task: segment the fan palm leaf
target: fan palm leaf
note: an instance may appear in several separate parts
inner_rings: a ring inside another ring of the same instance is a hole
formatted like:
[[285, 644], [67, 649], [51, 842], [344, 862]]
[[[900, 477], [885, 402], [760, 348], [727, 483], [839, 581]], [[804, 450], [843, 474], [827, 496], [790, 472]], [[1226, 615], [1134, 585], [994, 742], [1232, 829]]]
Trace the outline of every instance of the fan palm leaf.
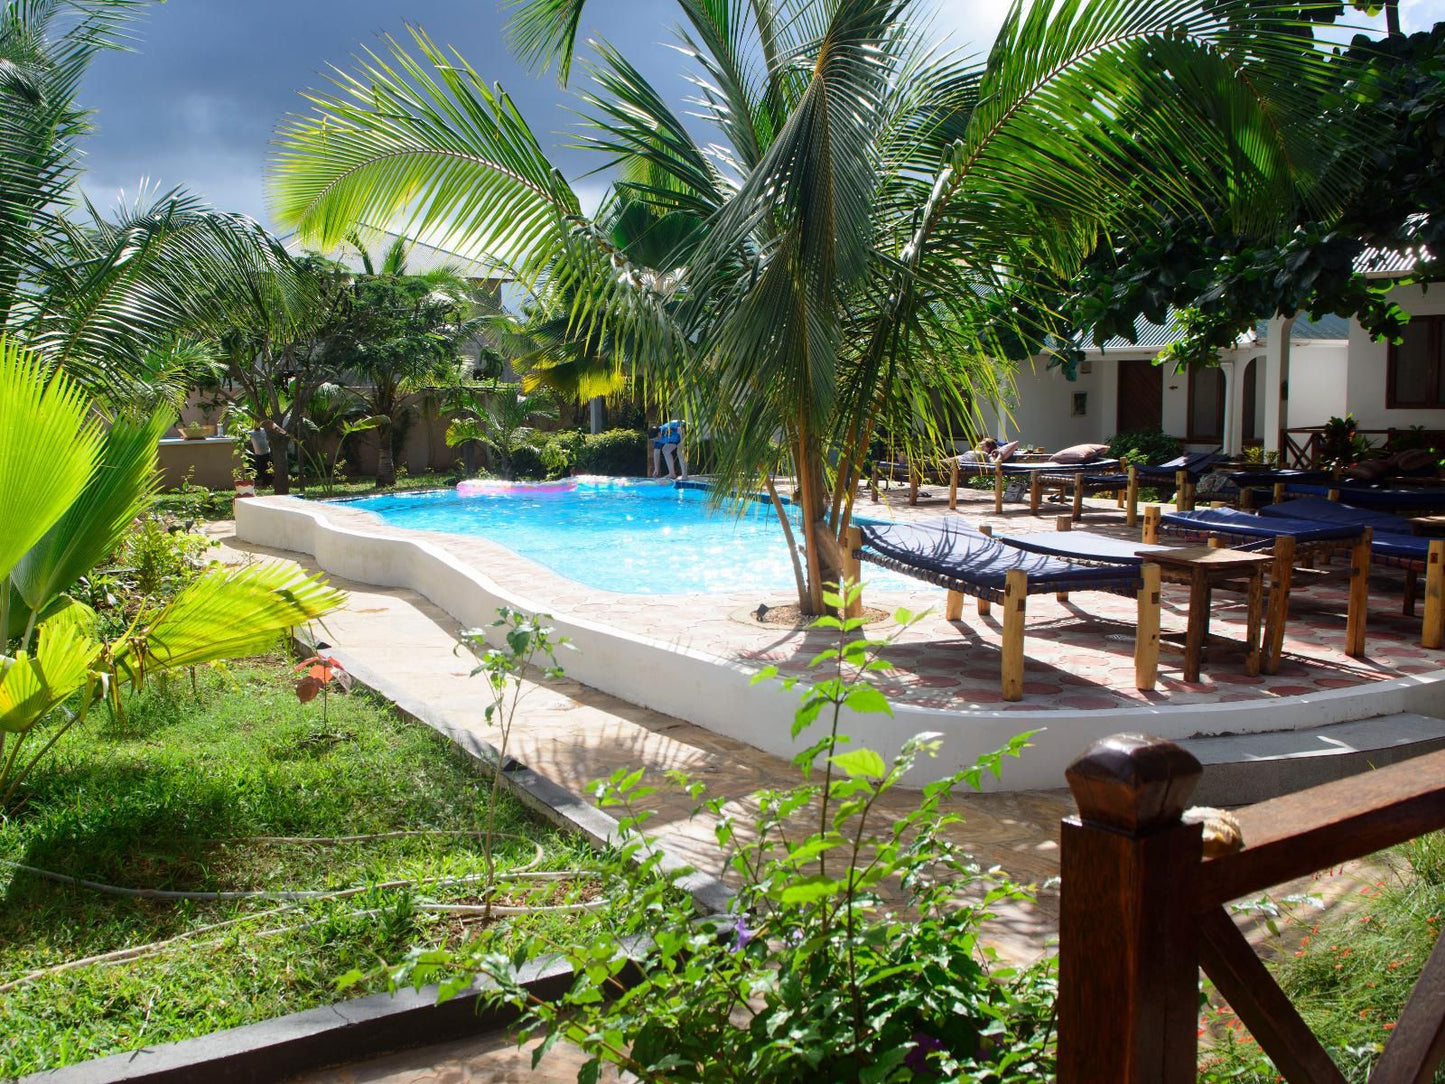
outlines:
[[279, 635], [324, 615], [345, 602], [344, 593], [291, 565], [264, 563], [241, 568], [212, 568], [190, 584], [153, 617], [132, 630], [112, 652], [111, 661], [118, 674], [139, 685], [147, 674], [261, 653], [273, 648]]
[[[42, 627], [34, 654], [21, 650], [12, 658], [0, 658], [0, 733], [22, 735], [87, 684], [91, 666], [101, 651], [101, 645], [72, 623], [60, 622]], [[0, 772], [0, 783], [5, 782], [5, 774]]]

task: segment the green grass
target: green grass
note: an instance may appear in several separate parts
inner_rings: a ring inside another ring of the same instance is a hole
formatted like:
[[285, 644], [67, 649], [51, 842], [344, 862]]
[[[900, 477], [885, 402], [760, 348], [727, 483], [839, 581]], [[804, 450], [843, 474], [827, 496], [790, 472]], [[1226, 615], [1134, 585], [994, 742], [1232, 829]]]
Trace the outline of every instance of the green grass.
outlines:
[[[227, 842], [254, 836], [341, 836], [412, 830], [471, 832], [482, 823], [488, 783], [484, 770], [426, 727], [404, 722], [363, 695], [330, 696], [326, 722], [320, 700], [301, 707], [292, 692], [290, 663], [274, 660], [237, 665], [228, 673], [202, 672], [195, 695], [186, 681], [133, 696], [123, 721], [96, 718], [66, 735], [0, 827], [0, 858], [114, 885], [181, 890], [328, 890], [408, 879], [476, 874], [483, 869], [480, 841], [464, 835], [433, 835], [339, 845]], [[370, 890], [349, 899], [307, 903], [280, 915], [261, 916], [283, 903], [174, 901], [118, 898], [0, 866], [0, 985], [64, 962], [171, 937], [231, 918], [258, 916], [135, 961], [59, 972], [0, 993], [0, 1079], [243, 1024], [337, 1000], [333, 980], [354, 967], [367, 971], [417, 945], [456, 944], [476, 932], [475, 920], [418, 911], [418, 901], [477, 902], [476, 884]], [[499, 841], [499, 867], [514, 867], [542, 852], [539, 870], [587, 865], [585, 846], [542, 825], [505, 797], [498, 809], [498, 830], [517, 836]], [[500, 936], [559, 936], [576, 931], [577, 915], [501, 920]]]
[[[335, 486], [327, 487], [313, 480], [303, 487], [298, 479], [292, 478], [292, 495], [316, 498], [374, 495], [453, 486], [459, 475], [453, 472], [432, 472], [400, 476], [394, 485], [378, 489], [372, 477], [339, 481]], [[180, 490], [164, 493], [157, 499], [155, 511], [183, 520], [202, 522], [231, 519], [232, 515], [233, 490], [210, 491], [199, 487], [187, 487]], [[269, 495], [274, 491], [269, 487], [257, 487], [258, 495]]]
[[[1361, 884], [1354, 903], [1304, 927], [1309, 932], [1282, 940], [1271, 967], [1275, 977], [1350, 1082], [1362, 1084], [1386, 1043], [1445, 922], [1445, 834], [1436, 833], [1413, 841], [1387, 854], [1391, 872]], [[1238, 1021], [1226, 1014], [1211, 1021], [1217, 1040], [1202, 1059], [1201, 1081], [1272, 1084], [1280, 1077]], [[1434, 1079], [1445, 1081], [1444, 1069]]]

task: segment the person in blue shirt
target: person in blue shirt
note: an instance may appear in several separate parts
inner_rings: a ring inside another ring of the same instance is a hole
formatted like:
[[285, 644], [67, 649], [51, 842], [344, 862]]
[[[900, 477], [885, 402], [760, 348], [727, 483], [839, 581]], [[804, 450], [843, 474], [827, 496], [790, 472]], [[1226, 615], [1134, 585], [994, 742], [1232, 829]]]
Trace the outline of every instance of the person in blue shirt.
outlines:
[[686, 479], [688, 475], [686, 456], [682, 443], [685, 427], [684, 421], [674, 419], [666, 422], [650, 430], [653, 451], [652, 476], [660, 476], [663, 472], [663, 463], [666, 462], [666, 473], [669, 478]]

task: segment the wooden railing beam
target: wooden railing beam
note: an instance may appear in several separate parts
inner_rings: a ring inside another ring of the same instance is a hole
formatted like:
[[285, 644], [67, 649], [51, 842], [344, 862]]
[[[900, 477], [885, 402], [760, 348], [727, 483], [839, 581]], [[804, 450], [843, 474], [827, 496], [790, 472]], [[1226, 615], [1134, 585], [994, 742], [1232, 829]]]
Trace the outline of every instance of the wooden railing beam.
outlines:
[[1252, 897], [1270, 887], [1360, 857], [1445, 827], [1445, 754], [1442, 750], [1241, 809], [1236, 814], [1247, 845], [1244, 850], [1207, 861], [1200, 877], [1197, 907], [1202, 911], [1242, 897]]
[[1344, 1084], [1346, 1080], [1229, 915], [1222, 908], [1214, 907], [1199, 916], [1201, 965], [1288, 1084]]

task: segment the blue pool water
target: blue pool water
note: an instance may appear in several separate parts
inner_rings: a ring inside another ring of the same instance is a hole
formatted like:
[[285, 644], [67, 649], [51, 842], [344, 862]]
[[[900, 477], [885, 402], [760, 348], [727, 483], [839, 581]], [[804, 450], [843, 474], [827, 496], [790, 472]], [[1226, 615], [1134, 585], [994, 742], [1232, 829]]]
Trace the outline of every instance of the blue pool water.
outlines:
[[[597, 589], [630, 594], [741, 593], [791, 591], [795, 584], [782, 529], [771, 507], [752, 501], [742, 508], [711, 509], [704, 491], [657, 484], [583, 484], [563, 493], [459, 496], [453, 490], [391, 495], [346, 502], [398, 527], [485, 537], [568, 578]], [[876, 569], [864, 571], [869, 585], [899, 587], [908, 581]]]

